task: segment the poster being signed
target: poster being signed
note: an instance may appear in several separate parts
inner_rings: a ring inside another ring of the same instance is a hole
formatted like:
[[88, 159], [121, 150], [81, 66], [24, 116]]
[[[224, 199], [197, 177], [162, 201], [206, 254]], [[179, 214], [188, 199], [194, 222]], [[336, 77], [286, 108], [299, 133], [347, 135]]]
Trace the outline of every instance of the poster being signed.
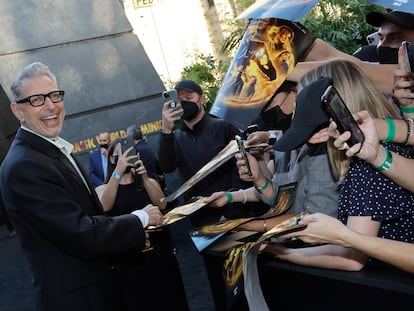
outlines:
[[225, 77], [209, 114], [211, 114], [229, 121], [241, 129], [245, 129], [255, 117], [263, 106], [269, 100], [293, 69], [295, 65], [316, 38], [299, 23], [281, 19], [271, 18], [251, 20], [243, 37], [242, 41]]

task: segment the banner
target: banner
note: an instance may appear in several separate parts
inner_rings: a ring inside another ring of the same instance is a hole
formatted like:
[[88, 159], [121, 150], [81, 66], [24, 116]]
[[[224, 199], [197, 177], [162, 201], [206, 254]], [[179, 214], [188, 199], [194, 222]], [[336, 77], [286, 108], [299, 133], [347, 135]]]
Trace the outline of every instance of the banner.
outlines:
[[298, 60], [302, 57], [316, 38], [299, 23], [281, 19], [268, 18], [266, 19], [252, 20], [247, 28], [239, 48], [231, 64], [209, 113], [232, 123], [243, 131], [257, 115], [261, 109], [269, 100], [293, 69]]

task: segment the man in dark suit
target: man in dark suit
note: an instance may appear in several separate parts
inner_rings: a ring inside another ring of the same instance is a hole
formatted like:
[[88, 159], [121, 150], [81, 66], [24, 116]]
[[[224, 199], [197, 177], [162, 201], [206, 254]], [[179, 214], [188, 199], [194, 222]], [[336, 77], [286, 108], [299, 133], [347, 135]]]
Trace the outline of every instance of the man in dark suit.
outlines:
[[[144, 249], [146, 238], [144, 229], [147, 225], [160, 224], [162, 217], [158, 207], [149, 205], [142, 210], [118, 217], [106, 217], [92, 185], [87, 177], [71, 155], [73, 145], [59, 137], [63, 125], [64, 115], [63, 91], [59, 89], [55, 77], [44, 64], [36, 62], [24, 68], [17, 80], [11, 86], [13, 101], [10, 105], [12, 112], [20, 122], [20, 127], [5, 159], [0, 168], [0, 186], [1, 196], [17, 233], [18, 238], [31, 266], [36, 296], [36, 310], [45, 311], [93, 311], [112, 311], [125, 310], [123, 297], [118, 285], [122, 280], [118, 280], [117, 269], [112, 260], [120, 252]], [[116, 183], [121, 170], [118, 167], [112, 177]]]
[[108, 151], [107, 152], [110, 142], [110, 136], [108, 132], [103, 132], [99, 134], [99, 139], [100, 149], [96, 150], [90, 154], [89, 163], [89, 176], [93, 185], [96, 187], [103, 184], [106, 178]]

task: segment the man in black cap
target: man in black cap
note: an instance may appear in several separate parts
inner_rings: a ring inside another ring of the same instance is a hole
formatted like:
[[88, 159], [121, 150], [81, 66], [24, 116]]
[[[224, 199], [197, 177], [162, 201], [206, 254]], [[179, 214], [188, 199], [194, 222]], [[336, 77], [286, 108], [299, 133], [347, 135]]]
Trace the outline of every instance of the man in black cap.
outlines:
[[[169, 107], [169, 100], [163, 105], [162, 116], [162, 133], [159, 140], [159, 152], [158, 156], [161, 169], [166, 173], [172, 173], [177, 169], [183, 183], [190, 179], [201, 168], [218, 154], [230, 141], [235, 139], [235, 135], [241, 135], [241, 131], [233, 125], [225, 120], [213, 117], [207, 114], [204, 109], [205, 99], [201, 87], [192, 80], [182, 80], [175, 86], [181, 103], [181, 109], [174, 109]], [[217, 191], [227, 191], [233, 189], [243, 189], [252, 185], [239, 179], [235, 159], [231, 159], [196, 184], [184, 194], [184, 202], [195, 196], [208, 196]], [[191, 216], [192, 224], [196, 226], [219, 221], [222, 214], [228, 218], [251, 217], [250, 213], [263, 213], [267, 211], [257, 206], [239, 208], [231, 203], [226, 209], [220, 210], [207, 206]], [[183, 127], [174, 130], [174, 122], [179, 120], [182, 112]], [[239, 214], [243, 212], [249, 214]]]
[[[388, 13], [384, 12], [372, 12], [367, 14], [366, 18], [366, 22], [373, 26], [378, 27], [379, 42], [377, 46], [376, 45], [377, 51], [378, 61], [383, 64], [398, 64], [398, 49], [401, 45], [402, 41], [414, 42], [414, 15], [408, 13], [397, 11], [392, 11]], [[353, 54], [356, 56], [359, 54]]]

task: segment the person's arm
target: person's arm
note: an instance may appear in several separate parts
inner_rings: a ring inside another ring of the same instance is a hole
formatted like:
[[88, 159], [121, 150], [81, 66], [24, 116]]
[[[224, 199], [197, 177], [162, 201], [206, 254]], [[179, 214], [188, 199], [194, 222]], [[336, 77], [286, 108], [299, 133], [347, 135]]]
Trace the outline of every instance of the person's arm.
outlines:
[[205, 201], [214, 207], [222, 207], [230, 203], [237, 202], [245, 203], [248, 202], [258, 202], [259, 198], [255, 194], [255, 190], [253, 186], [251, 188], [228, 192], [223, 191], [215, 192], [209, 196]]
[[348, 248], [353, 248], [365, 253], [368, 256], [395, 266], [410, 273], [414, 273], [414, 244], [371, 236], [356, 232], [343, 224], [339, 220], [327, 215], [318, 213], [307, 215], [303, 218], [302, 223], [308, 225], [305, 229], [283, 236], [286, 237], [296, 237], [307, 243], [327, 243], [339, 245]]
[[[384, 139], [388, 134], [388, 125], [385, 120], [375, 119], [375, 122], [369, 115], [367, 111], [362, 111], [355, 114], [360, 121], [360, 127], [364, 133], [365, 139], [363, 145], [357, 144], [346, 150], [346, 156], [351, 157], [356, 156], [366, 161], [375, 167], [381, 167], [387, 160], [391, 165], [386, 169], [380, 170], [383, 174], [405, 189], [414, 192], [414, 184], [412, 176], [414, 176], [414, 159], [407, 158], [394, 152], [387, 153], [384, 147], [379, 144], [380, 139]], [[346, 132], [338, 136], [335, 122], [331, 122], [329, 129], [329, 133], [331, 137], [335, 138], [334, 146], [340, 148], [350, 138], [350, 133]], [[407, 126], [403, 120], [394, 120], [396, 127], [395, 141], [405, 139], [407, 132]], [[414, 139], [411, 137], [411, 141]]]
[[142, 174], [143, 176], [144, 187], [153, 204], [157, 206], [162, 210], [166, 209], [167, 203], [168, 202], [160, 202], [161, 198], [165, 197], [165, 195], [161, 188], [161, 187], [157, 180], [154, 179], [149, 177], [146, 173], [142, 173], [145, 169], [145, 168], [142, 164], [138, 169], [136, 173], [137, 174]]
[[371, 80], [376, 86], [379, 89], [384, 93], [390, 95], [393, 93], [393, 77], [394, 71], [399, 67], [396, 65], [389, 65], [364, 62], [353, 56], [342, 52], [336, 49], [327, 43], [320, 39], [316, 39], [314, 42], [305, 58], [305, 61], [297, 63], [292, 72], [288, 77], [287, 80], [299, 82], [303, 75], [324, 63], [337, 59], [349, 60], [360, 66], [367, 74]]
[[270, 218], [255, 220], [250, 221], [239, 226], [238, 229], [243, 230], [261, 232], [266, 232], [270, 230], [277, 225], [291, 217], [292, 217], [292, 214], [283, 214], [278, 216]]
[[248, 174], [248, 170], [245, 162], [242, 155], [238, 152], [235, 156], [238, 162], [236, 162], [239, 172], [240, 179], [251, 182], [254, 184], [255, 191], [257, 195], [263, 199], [269, 199], [274, 200], [275, 194], [274, 186], [272, 180], [266, 177], [266, 175], [261, 170], [258, 162], [255, 157], [248, 153], [247, 152], [247, 157], [249, 162], [252, 174], [250, 177]]
[[399, 69], [394, 72], [394, 95], [397, 99], [400, 105], [401, 112], [402, 112], [405, 118], [414, 118], [414, 73], [407, 71], [406, 63], [403, 54], [403, 49], [404, 48], [400, 47], [398, 57], [399, 65]]
[[[277, 257], [277, 258], [301, 265], [331, 269], [336, 269], [348, 271], [360, 271], [365, 265], [369, 258], [367, 254], [356, 249], [345, 247], [338, 245], [330, 244], [305, 248], [297, 249], [286, 248], [278, 244], [268, 244], [261, 249]], [[373, 221], [370, 216], [348, 216], [347, 226], [351, 229], [359, 232], [368, 236], [377, 236], [380, 226], [380, 222]]]

